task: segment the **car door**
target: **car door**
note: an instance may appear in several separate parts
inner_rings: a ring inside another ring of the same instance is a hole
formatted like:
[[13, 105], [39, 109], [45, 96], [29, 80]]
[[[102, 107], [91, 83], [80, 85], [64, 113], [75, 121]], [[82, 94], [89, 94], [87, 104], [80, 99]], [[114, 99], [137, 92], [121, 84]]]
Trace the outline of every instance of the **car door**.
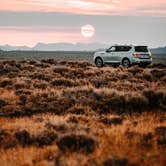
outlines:
[[119, 63], [120, 62], [121, 50], [121, 46], [115, 46], [115, 50], [113, 56], [114, 54], [114, 63]]
[[114, 55], [114, 63], [121, 63], [122, 58], [125, 57], [126, 53], [127, 50], [131, 48], [127, 46], [116, 46], [115, 52]]
[[110, 47], [106, 52], [106, 53], [104, 57], [104, 61], [107, 63], [114, 63], [115, 61], [115, 52], [116, 54], [115, 50], [116, 52], [116, 47], [114, 46]]

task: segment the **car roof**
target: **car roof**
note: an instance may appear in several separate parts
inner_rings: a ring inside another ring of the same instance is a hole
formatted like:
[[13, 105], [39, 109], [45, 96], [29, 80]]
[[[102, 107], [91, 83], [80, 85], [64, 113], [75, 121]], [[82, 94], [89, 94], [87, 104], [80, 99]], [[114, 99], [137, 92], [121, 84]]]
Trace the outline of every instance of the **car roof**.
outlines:
[[111, 45], [114, 46], [128, 46], [132, 47], [134, 45], [121, 45], [115, 44], [117, 45]]
[[120, 45], [116, 44], [111, 46], [123, 46], [136, 47], [149, 47], [145, 45]]

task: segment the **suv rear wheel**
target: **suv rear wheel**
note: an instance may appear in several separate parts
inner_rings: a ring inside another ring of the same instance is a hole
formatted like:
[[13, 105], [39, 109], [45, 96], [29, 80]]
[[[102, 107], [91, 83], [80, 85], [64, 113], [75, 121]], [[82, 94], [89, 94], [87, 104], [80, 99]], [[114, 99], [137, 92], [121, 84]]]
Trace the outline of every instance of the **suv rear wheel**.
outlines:
[[100, 58], [96, 58], [95, 63], [97, 67], [103, 67], [103, 60]]
[[123, 59], [122, 64], [124, 67], [130, 67], [130, 62], [128, 58], [124, 58], [126, 59]]

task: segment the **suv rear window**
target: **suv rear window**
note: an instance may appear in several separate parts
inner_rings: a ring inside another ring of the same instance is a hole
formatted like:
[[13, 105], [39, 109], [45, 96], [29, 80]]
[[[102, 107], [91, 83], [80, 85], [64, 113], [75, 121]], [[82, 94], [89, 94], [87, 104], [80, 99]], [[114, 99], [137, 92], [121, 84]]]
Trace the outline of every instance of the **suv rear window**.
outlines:
[[146, 46], [136, 46], [135, 48], [135, 52], [148, 52], [148, 47]]
[[131, 47], [129, 46], [116, 46], [116, 52], [126, 52], [130, 51]]

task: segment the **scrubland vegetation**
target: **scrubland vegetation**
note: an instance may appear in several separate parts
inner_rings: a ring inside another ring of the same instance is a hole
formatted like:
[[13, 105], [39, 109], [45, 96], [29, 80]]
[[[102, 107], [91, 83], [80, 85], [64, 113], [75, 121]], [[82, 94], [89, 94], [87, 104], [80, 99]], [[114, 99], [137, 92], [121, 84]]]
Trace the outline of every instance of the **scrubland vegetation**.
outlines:
[[153, 64], [144, 69], [137, 66], [129, 68], [120, 67], [116, 68], [110, 67], [98, 68], [87, 62], [76, 62], [56, 61], [52, 59], [37, 61], [32, 60], [26, 61], [0, 61], [0, 165], [4, 166], [13, 165], [33, 165], [37, 166], [41, 165], [70, 166], [131, 166], [166, 166], [166, 65], [162, 64]]

